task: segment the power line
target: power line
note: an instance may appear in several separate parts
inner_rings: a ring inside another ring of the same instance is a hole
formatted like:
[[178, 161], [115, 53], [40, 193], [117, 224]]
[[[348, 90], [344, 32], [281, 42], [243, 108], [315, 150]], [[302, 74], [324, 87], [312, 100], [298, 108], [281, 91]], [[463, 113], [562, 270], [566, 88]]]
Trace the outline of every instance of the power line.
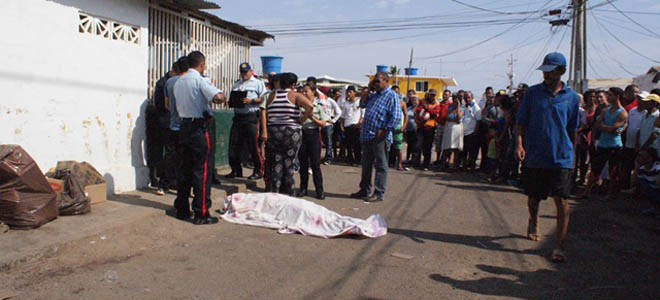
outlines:
[[[269, 29], [303, 28], [301, 27], [315, 25], [319, 26], [324, 25], [355, 25], [393, 23], [403, 23], [413, 21], [417, 21], [425, 19], [440, 18], [450, 19], [455, 18], [463, 19], [467, 17], [474, 17], [489, 16], [492, 14], [475, 13], [471, 10], [458, 10], [446, 14], [430, 15], [410, 17], [386, 18], [363, 19], [355, 20], [314, 22], [283, 23], [277, 24], [261, 24], [249, 25], [246, 27], [253, 29], [260, 29], [262, 30]], [[519, 7], [521, 5], [517, 4], [515, 5], [510, 5], [500, 7], [496, 9], [515, 7]], [[546, 0], [542, 0], [540, 1], [530, 2], [532, 3], [539, 3]]]
[[556, 53], [559, 49], [566, 36], [566, 34], [568, 31], [568, 27], [564, 27], [563, 30], [563, 32], [558, 44], [557, 45], [556, 49], [555, 47], [555, 51]]
[[[447, 56], [464, 51], [465, 50], [487, 42], [505, 34], [517, 27], [532, 16], [532, 14], [530, 14], [517, 23], [503, 31], [488, 38], [480, 41], [474, 44], [459, 49], [445, 53], [437, 55], [422, 57], [416, 59], [423, 60]], [[548, 0], [545, 4], [541, 6], [538, 11], [542, 10], [549, 4], [554, 0]]]
[[624, 16], [629, 20], [643, 29], [652, 34], [656, 36], [656, 37], [660, 37], [660, 35], [644, 26], [628, 16], [627, 14], [622, 11], [610, 1], [608, 1], [611, 6], [615, 8], [618, 12]]
[[351, 26], [345, 26], [331, 27], [325, 26], [301, 28], [297, 29], [275, 30], [270, 31], [270, 33], [281, 36], [288, 35], [306, 35], [330, 33], [348, 33], [365, 32], [388, 31], [398, 31], [418, 29], [448, 28], [463, 27], [473, 27], [490, 25], [504, 25], [513, 24], [538, 22], [540, 19], [534, 19], [525, 18], [521, 19], [495, 19], [476, 21], [442, 22], [422, 22], [403, 24], [387, 24]]
[[592, 13], [592, 15], [597, 23], [603, 29], [613, 38], [623, 46], [632, 52], [655, 63], [660, 63], [660, 61], [651, 58], [641, 53], [629, 46], [621, 40], [602, 24], [596, 15]]
[[[627, 11], [629, 10], [623, 11], [624, 10], [620, 11], [628, 14], [632, 14], [651, 15], [660, 15], [660, 13], [654, 12], [633, 11]], [[617, 10], [599, 9], [593, 9], [593, 11], [603, 12], [607, 12], [618, 13], [621, 12]]]
[[531, 66], [522, 78], [523, 78], [522, 82], [523, 82], [527, 81], [528, 77], [532, 74], [534, 69], [535, 69], [535, 66], [546, 51], [554, 38], [557, 32], [558, 31], [552, 31], [551, 35], [550, 36], [545, 44], [538, 53], [535, 57], [535, 59], [531, 61]]
[[644, 36], [652, 38], [656, 38], [656, 36], [647, 33], [639, 30], [631, 28], [615, 22], [612, 22], [616, 21], [624, 23], [627, 22], [624, 20], [612, 17], [607, 17], [608, 21], [612, 21], [610, 24], [619, 28], [627, 30]]
[[499, 14], [506, 15], [515, 15], [534, 14], [539, 12], [539, 10], [533, 11], [528, 11], [508, 12], [498, 11], [496, 10], [484, 8], [466, 3], [461, 1], [455, 0], [451, 0], [451, 1], [467, 7], [482, 11]]

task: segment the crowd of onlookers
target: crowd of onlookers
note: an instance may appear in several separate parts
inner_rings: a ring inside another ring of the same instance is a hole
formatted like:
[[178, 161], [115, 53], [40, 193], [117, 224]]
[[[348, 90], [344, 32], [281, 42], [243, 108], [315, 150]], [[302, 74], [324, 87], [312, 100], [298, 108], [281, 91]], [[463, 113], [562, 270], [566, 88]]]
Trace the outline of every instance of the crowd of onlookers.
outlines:
[[[265, 179], [266, 191], [306, 197], [308, 176], [312, 174], [317, 199], [325, 198], [320, 164], [341, 163], [363, 166], [363, 181], [354, 197], [381, 201], [384, 194], [387, 163], [403, 173], [413, 168], [446, 172], [481, 172], [487, 181], [520, 187], [525, 175], [517, 154], [516, 117], [522, 102], [535, 100], [525, 98], [529, 86], [522, 84], [511, 94], [488, 87], [476, 98], [472, 91], [428, 90], [420, 98], [415, 90], [406, 91], [405, 96], [398, 86], [388, 86], [387, 74], [378, 73], [367, 87], [345, 86], [339, 89], [317, 86], [316, 78], [310, 77], [302, 84], [294, 73], [272, 74], [266, 83], [256, 77], [248, 63], [240, 64], [240, 78], [232, 88], [230, 99], [203, 76], [205, 58], [200, 52], [176, 62], [172, 71], [155, 86], [154, 105], [147, 117], [148, 154], [152, 185], [158, 187], [161, 194], [170, 189], [181, 189], [179, 181], [188, 180], [183, 172], [190, 172], [201, 184], [201, 194], [210, 189], [207, 183], [218, 182], [212, 160], [215, 144], [215, 125], [208, 102], [229, 103], [234, 112], [229, 144], [229, 162], [232, 169], [227, 178], [242, 177], [243, 165], [250, 161], [254, 170], [249, 180]], [[652, 199], [653, 208], [645, 211], [655, 215], [660, 195], [660, 147], [659, 90], [641, 91], [633, 84], [624, 90], [614, 87], [607, 90], [588, 90], [580, 97], [579, 122], [574, 150], [573, 193], [583, 190], [579, 196], [586, 197], [599, 196], [602, 200], [614, 199], [621, 190], [635, 189], [642, 199]], [[376, 191], [371, 195], [371, 169], [376, 169]], [[197, 157], [193, 168], [180, 162], [191, 157]], [[300, 186], [296, 192], [294, 173], [300, 175]], [[195, 132], [189, 134], [180, 128], [186, 128]], [[234, 99], [236, 91], [241, 99]], [[191, 154], [184, 153], [188, 146]]]
[[[476, 99], [471, 91], [459, 90], [455, 92], [444, 90], [440, 96], [437, 90], [428, 90], [420, 100], [415, 90], [409, 90], [404, 96], [396, 85], [391, 87], [400, 97], [401, 105], [405, 111], [403, 123], [393, 133], [394, 140], [389, 154], [389, 165], [405, 172], [411, 168], [451, 172], [460, 171], [482, 171], [490, 182], [505, 183], [519, 187], [522, 174], [521, 163], [515, 157], [515, 137], [514, 128], [517, 112], [528, 86], [522, 83], [510, 96], [505, 90], [494, 91], [490, 86]], [[657, 138], [660, 132], [660, 90], [642, 91], [635, 85], [629, 85], [624, 90], [614, 87], [607, 90], [588, 90], [580, 95], [580, 117], [576, 143], [573, 193], [582, 198], [598, 198], [606, 201], [617, 197], [620, 191], [633, 191], [642, 199], [649, 199], [653, 207], [660, 203], [660, 142]], [[334, 117], [341, 113], [336, 121], [327, 125], [333, 127], [333, 134], [324, 140], [327, 149], [325, 163], [333, 161], [357, 165], [360, 160], [359, 139], [353, 138], [359, 134], [360, 121], [350, 109], [356, 89], [349, 87], [342, 89], [321, 89], [332, 103], [336, 99], [341, 111], [328, 108], [328, 114]], [[644, 211], [651, 214], [657, 214], [654, 208]]]

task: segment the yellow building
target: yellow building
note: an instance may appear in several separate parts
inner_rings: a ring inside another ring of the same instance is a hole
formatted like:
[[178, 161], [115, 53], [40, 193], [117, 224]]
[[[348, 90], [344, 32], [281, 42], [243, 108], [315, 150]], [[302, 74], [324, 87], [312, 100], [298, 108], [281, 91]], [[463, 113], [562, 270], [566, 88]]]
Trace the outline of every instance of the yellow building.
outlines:
[[[431, 89], [435, 89], [440, 97], [444, 89], [453, 86], [458, 86], [457, 82], [454, 78], [450, 77], [423, 76], [419, 75], [398, 75], [394, 78], [391, 74], [389, 81], [390, 86], [395, 85], [399, 86], [401, 93], [405, 95], [409, 89], [413, 89], [416, 91], [418, 98], [423, 98], [426, 92]], [[368, 74], [369, 82], [373, 79], [374, 74]], [[410, 79], [410, 88], [408, 88], [408, 76]]]

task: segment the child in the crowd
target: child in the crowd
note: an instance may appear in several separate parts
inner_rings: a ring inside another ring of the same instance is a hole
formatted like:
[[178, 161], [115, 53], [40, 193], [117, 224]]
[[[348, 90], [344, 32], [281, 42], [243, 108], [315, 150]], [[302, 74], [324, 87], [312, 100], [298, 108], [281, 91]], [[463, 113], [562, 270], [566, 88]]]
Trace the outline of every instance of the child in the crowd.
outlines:
[[485, 166], [488, 171], [489, 176], [489, 180], [492, 181], [496, 179], [498, 166], [497, 158], [498, 158], [497, 140], [496, 135], [497, 137], [497, 132], [494, 128], [490, 128], [487, 135], [488, 143], [488, 150], [487, 152]]
[[636, 161], [639, 166], [637, 177], [638, 183], [637, 191], [640, 200], [645, 199], [651, 202], [652, 207], [643, 211], [646, 214], [652, 215], [660, 219], [660, 162], [658, 159], [658, 153], [654, 149], [648, 148], [642, 148], [639, 152], [636, 158]]

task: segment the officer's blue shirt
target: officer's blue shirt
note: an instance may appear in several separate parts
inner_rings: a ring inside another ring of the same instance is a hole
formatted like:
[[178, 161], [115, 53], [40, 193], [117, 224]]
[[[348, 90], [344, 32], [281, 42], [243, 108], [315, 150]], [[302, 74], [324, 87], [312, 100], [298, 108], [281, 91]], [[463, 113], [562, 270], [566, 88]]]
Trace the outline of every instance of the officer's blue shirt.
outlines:
[[165, 97], [167, 97], [169, 101], [170, 117], [169, 128], [174, 131], [180, 130], [180, 121], [181, 123], [176, 105], [176, 98], [174, 94], [174, 86], [180, 76], [174, 76], [170, 78], [166, 81], [164, 93], [165, 91]]
[[577, 94], [569, 88], [562, 82], [563, 87], [556, 96], [543, 83], [532, 86], [525, 93], [517, 114], [517, 124], [527, 128], [523, 140], [523, 146], [526, 152], [524, 166], [530, 168], [573, 168], [573, 145], [568, 133], [577, 131], [579, 124], [579, 102]]
[[[246, 81], [240, 79], [233, 84], [232, 91], [247, 91], [247, 98], [254, 99], [262, 97], [266, 94], [267, 90], [263, 81], [260, 80], [254, 76], [250, 76], [252, 77]], [[239, 114], [254, 113], [258, 113], [260, 109], [260, 103], [258, 104], [247, 104], [242, 108], [235, 108], [234, 112]], [[262, 98], [262, 102], [266, 100]]]
[[214, 96], [222, 91], [212, 85], [209, 79], [202, 77], [200, 73], [197, 70], [190, 68], [187, 73], [178, 79], [174, 86], [174, 93], [176, 100], [176, 107], [181, 118], [201, 118], [204, 116], [204, 112], [211, 114], [211, 109], [209, 103], [213, 100]]

